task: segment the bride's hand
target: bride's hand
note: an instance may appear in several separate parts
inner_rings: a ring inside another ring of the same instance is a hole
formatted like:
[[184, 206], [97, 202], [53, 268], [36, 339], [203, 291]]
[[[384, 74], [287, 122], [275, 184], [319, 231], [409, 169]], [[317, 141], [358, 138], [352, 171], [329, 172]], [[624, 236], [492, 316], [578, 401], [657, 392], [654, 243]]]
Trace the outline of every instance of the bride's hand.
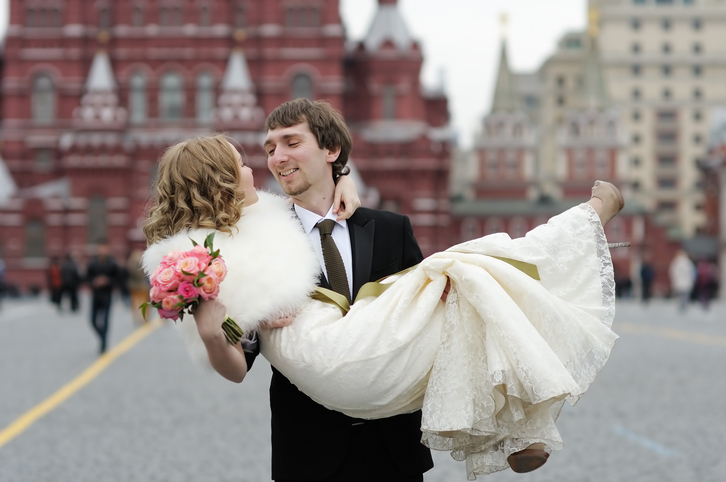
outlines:
[[347, 175], [340, 176], [336, 185], [333, 206], [333, 213], [338, 215], [337, 220], [342, 220], [350, 218], [361, 205], [361, 204], [354, 181]]
[[226, 308], [224, 304], [216, 298], [212, 300], [201, 300], [199, 304], [193, 311], [194, 318], [198, 329], [199, 334], [203, 341], [211, 340], [218, 336], [225, 336], [221, 327], [226, 317]]
[[280, 328], [291, 325], [295, 319], [296, 315], [291, 315], [289, 316], [285, 316], [277, 318], [278, 319], [265, 320], [263, 324], [264, 328]]

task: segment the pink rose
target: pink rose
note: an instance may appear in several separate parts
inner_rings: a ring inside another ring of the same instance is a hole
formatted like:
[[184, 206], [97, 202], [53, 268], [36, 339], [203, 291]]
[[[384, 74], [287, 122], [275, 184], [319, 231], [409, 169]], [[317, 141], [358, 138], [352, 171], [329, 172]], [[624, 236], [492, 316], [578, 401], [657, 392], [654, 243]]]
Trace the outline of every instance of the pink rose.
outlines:
[[[175, 267], [182, 281], [193, 281], [199, 271], [203, 271], [206, 267], [206, 263], [201, 263], [198, 258], [191, 256], [187, 256], [178, 260]], [[191, 274], [184, 274], [185, 272]]]
[[199, 294], [197, 289], [191, 282], [185, 281], [180, 284], [177, 289], [177, 293], [183, 297], [187, 301], [193, 300], [197, 298]]
[[219, 279], [211, 270], [208, 274], [200, 280], [201, 284], [199, 287], [199, 293], [204, 300], [208, 300], [213, 299], [217, 297], [219, 293]]
[[160, 303], [164, 298], [170, 294], [166, 291], [162, 289], [155, 285], [151, 287], [150, 292], [150, 300], [153, 302]]
[[174, 320], [175, 321], [179, 319], [179, 312], [175, 310], [168, 310], [160, 309], [159, 308], [158, 313], [161, 318], [170, 319]]
[[155, 273], [156, 277], [152, 276], [152, 283], [159, 288], [164, 291], [172, 291], [177, 288], [177, 287], [181, 281], [179, 274], [173, 267], [167, 267], [162, 269], [157, 273]]
[[178, 260], [182, 257], [183, 252], [180, 250], [176, 250], [169, 253], [162, 258], [161, 266], [166, 267], [174, 266]]
[[217, 257], [211, 261], [210, 265], [204, 270], [206, 275], [212, 274], [216, 275], [220, 282], [224, 280], [227, 274], [227, 269], [225, 263], [221, 257]]
[[176, 311], [180, 311], [179, 308], [176, 308], [175, 305], [182, 301], [177, 294], [170, 294], [161, 301], [161, 309], [168, 311], [172, 310]]
[[207, 249], [200, 245], [198, 245], [184, 254], [187, 256], [196, 257], [205, 267], [210, 262], [211, 258]]

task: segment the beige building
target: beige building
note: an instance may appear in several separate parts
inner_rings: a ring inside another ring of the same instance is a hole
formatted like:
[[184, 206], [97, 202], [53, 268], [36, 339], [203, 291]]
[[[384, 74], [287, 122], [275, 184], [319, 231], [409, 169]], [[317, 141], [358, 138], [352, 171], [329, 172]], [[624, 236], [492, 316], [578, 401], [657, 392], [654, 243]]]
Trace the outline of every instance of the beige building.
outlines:
[[705, 222], [703, 187], [697, 164], [706, 154], [713, 107], [726, 103], [726, 0], [590, 0], [591, 13], [594, 8], [599, 18], [599, 43], [610, 96], [629, 132], [628, 156], [632, 193], [644, 206], [655, 211], [660, 221], [671, 227], [671, 233], [679, 237], [692, 237]]

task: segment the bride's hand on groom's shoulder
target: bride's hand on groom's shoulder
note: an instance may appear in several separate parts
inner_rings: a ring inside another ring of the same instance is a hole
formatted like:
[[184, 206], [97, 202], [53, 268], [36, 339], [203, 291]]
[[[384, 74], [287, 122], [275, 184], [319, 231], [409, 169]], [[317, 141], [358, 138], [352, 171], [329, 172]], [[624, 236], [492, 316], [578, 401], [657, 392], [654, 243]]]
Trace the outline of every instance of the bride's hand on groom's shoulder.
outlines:
[[337, 220], [342, 220], [350, 218], [361, 205], [355, 184], [349, 176], [346, 175], [340, 176], [336, 185], [333, 206], [333, 213], [338, 215]]

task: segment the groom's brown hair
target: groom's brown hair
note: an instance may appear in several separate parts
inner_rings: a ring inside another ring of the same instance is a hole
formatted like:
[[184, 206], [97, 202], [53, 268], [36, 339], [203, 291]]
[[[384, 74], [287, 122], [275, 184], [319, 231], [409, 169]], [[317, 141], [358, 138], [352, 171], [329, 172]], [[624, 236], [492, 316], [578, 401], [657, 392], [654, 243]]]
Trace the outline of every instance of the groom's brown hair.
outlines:
[[281, 104], [267, 117], [265, 124], [266, 131], [282, 127], [290, 127], [306, 121], [311, 131], [316, 138], [320, 148], [334, 150], [340, 148], [340, 153], [337, 159], [332, 163], [333, 177], [336, 181], [339, 176], [348, 174], [351, 170], [346, 166], [352, 147], [352, 139], [348, 128], [341, 113], [335, 109], [326, 101], [312, 101], [301, 98]]

